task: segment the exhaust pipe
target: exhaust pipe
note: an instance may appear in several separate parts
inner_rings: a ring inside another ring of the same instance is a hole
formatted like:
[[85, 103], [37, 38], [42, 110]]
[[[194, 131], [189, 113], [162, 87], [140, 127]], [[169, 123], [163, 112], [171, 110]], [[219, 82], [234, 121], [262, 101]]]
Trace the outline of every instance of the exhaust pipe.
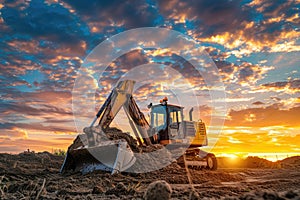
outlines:
[[189, 112], [189, 115], [190, 121], [193, 121], [192, 113], [193, 111], [193, 107], [192, 107]]

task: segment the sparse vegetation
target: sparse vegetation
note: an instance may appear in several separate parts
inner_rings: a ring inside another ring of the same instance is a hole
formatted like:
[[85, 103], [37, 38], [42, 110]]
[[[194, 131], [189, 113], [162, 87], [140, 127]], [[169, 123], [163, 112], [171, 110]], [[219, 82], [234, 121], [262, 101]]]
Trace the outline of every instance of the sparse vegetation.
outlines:
[[61, 156], [65, 156], [66, 155], [66, 151], [61, 149], [55, 149], [53, 153], [54, 155]]

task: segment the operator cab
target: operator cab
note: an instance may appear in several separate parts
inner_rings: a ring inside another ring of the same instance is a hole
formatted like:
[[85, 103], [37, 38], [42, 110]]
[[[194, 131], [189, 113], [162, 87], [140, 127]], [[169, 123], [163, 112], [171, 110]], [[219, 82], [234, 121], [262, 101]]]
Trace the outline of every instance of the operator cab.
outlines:
[[160, 142], [166, 140], [166, 141], [171, 139], [178, 138], [178, 137], [180, 126], [183, 120], [183, 107], [176, 105], [169, 104], [167, 103], [168, 99], [166, 97], [160, 101], [160, 104], [155, 105], [151, 106], [150, 119], [150, 123], [151, 127], [156, 131], [153, 132], [158, 135], [158, 139]]
[[147, 108], [151, 108], [150, 117], [150, 126], [151, 128], [149, 133], [152, 143], [169, 144], [173, 144], [177, 143], [181, 144], [187, 140], [191, 147], [198, 147], [207, 146], [207, 141], [206, 128], [204, 123], [200, 120], [196, 122], [192, 120], [192, 113], [193, 109], [190, 110], [190, 121], [184, 120], [183, 111], [184, 107], [167, 103], [168, 99], [166, 97], [160, 101], [160, 104], [154, 105], [150, 104]]

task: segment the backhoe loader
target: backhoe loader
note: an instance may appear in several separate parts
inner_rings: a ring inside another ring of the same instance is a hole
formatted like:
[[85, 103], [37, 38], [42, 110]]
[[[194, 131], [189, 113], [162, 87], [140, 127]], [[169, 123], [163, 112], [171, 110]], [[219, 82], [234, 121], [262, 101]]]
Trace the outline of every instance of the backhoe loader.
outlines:
[[[83, 129], [84, 134], [78, 135], [71, 146], [69, 146], [65, 159], [60, 171], [63, 173], [70, 171], [79, 171], [83, 173], [88, 173], [97, 170], [101, 170], [110, 171], [112, 174], [129, 170], [137, 160], [135, 155], [142, 153], [141, 148], [161, 145], [167, 149], [172, 153], [180, 166], [195, 166], [212, 170], [217, 170], [217, 161], [214, 154], [204, 152], [199, 148], [208, 145], [206, 130], [205, 125], [202, 121], [193, 121], [192, 116], [193, 108], [189, 112], [189, 120], [187, 120], [183, 114], [184, 107], [177, 105], [169, 104], [167, 97], [163, 98], [158, 104], [154, 105], [151, 103], [147, 106], [150, 110], [150, 122], [149, 124], [144, 115], [140, 110], [132, 95], [135, 81], [131, 80], [125, 80], [119, 82], [110, 94], [96, 115], [90, 126]], [[133, 133], [124, 133], [117, 129], [110, 127], [111, 123], [122, 107], [123, 107]], [[177, 149], [184, 149], [184, 151], [175, 156]], [[98, 120], [98, 125], [94, 125]]]

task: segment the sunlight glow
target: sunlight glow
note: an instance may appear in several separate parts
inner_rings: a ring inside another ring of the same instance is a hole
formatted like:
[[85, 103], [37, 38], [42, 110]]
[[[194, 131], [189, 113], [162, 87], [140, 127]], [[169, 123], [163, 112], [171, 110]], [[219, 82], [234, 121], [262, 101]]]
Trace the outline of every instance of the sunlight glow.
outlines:
[[239, 157], [235, 154], [225, 153], [220, 153], [222, 154], [217, 154], [218, 157], [226, 157], [231, 159], [234, 160]]

